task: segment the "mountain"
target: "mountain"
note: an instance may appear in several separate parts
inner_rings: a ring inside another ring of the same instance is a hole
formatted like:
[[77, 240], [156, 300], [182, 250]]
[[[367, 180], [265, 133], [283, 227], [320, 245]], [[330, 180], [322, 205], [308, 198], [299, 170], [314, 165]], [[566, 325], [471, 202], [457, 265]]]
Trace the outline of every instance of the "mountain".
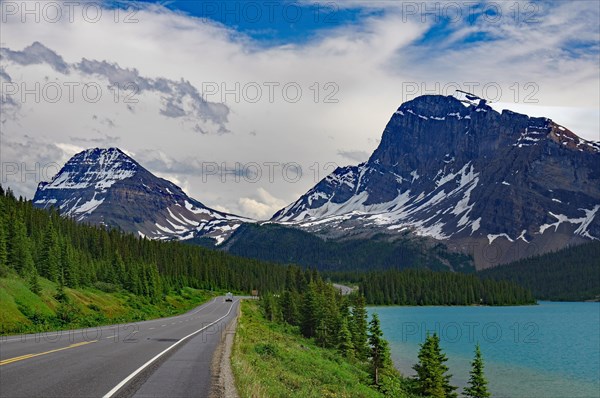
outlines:
[[429, 95], [416, 98], [401, 105], [386, 126], [380, 144], [366, 163], [338, 168], [296, 201], [275, 214], [271, 222], [293, 226], [330, 238], [367, 237], [383, 233], [392, 237], [401, 232], [409, 231], [414, 235], [441, 242], [452, 250], [472, 255], [479, 269], [550, 251], [600, 238], [600, 144], [582, 139], [571, 131], [547, 118], [533, 117], [505, 110], [500, 113], [492, 109], [483, 99], [470, 95], [465, 99], [450, 96]]
[[475, 271], [471, 257], [462, 254], [449, 252], [442, 243], [432, 244], [413, 239], [407, 234], [402, 234], [391, 240], [381, 235], [376, 235], [366, 239], [324, 239], [317, 235], [296, 228], [270, 223], [262, 224], [243, 224], [221, 247], [231, 254], [272, 262], [287, 264], [295, 264], [307, 267], [314, 267], [322, 271], [348, 272], [389, 269], [426, 268], [445, 271], [450, 270], [468, 273]]
[[99, 148], [85, 150], [73, 156], [50, 182], [40, 183], [33, 199], [34, 205], [41, 208], [56, 207], [65, 215], [80, 221], [113, 227], [153, 239], [188, 239], [200, 237], [212, 238], [219, 244], [229, 237], [233, 231], [243, 223], [251, 220], [210, 209], [200, 202], [189, 197], [175, 184], [155, 176], [118, 148], [99, 149]]

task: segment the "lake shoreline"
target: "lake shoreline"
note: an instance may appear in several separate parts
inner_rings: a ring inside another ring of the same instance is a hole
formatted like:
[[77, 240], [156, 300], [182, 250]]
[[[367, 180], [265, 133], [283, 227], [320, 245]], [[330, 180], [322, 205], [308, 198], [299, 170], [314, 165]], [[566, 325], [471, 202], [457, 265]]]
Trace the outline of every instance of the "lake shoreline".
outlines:
[[[380, 318], [384, 335], [389, 343], [394, 365], [405, 377], [413, 376], [412, 366], [418, 362], [417, 356], [419, 347], [428, 332], [436, 331], [440, 337], [442, 348], [449, 359], [448, 364], [454, 385], [464, 386], [467, 382], [475, 345], [480, 343], [483, 354], [487, 376], [493, 396], [522, 398], [597, 397], [600, 386], [597, 375], [600, 371], [600, 359], [596, 354], [600, 349], [600, 302], [568, 302], [538, 301], [538, 305], [530, 306], [367, 306], [369, 314], [377, 312]], [[520, 386], [518, 391], [514, 391], [515, 384]]]

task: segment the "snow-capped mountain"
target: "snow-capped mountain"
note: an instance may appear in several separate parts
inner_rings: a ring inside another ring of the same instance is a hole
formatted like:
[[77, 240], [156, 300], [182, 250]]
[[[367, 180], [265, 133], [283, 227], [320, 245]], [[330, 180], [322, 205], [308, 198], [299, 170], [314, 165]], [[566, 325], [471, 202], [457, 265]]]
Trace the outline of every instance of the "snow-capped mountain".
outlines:
[[210, 209], [200, 202], [189, 197], [175, 184], [155, 176], [117, 148], [102, 149], [96, 148], [86, 150], [73, 156], [50, 182], [40, 183], [33, 199], [34, 205], [43, 208], [53, 206], [60, 209], [61, 213], [81, 221], [114, 227], [153, 239], [187, 239], [204, 236], [215, 239], [218, 245], [226, 239], [243, 223], [251, 220]]
[[595, 239], [600, 239], [600, 143], [585, 141], [569, 130], [546, 118], [531, 117], [505, 110], [501, 113], [495, 111], [482, 99], [468, 94], [466, 99], [449, 96], [422, 96], [401, 105], [385, 128], [380, 144], [368, 161], [360, 165], [338, 168], [299, 199], [275, 214], [271, 221], [295, 226], [330, 237], [366, 236], [382, 232], [391, 235], [408, 232], [442, 241], [451, 248], [473, 254], [477, 268], [481, 268]]

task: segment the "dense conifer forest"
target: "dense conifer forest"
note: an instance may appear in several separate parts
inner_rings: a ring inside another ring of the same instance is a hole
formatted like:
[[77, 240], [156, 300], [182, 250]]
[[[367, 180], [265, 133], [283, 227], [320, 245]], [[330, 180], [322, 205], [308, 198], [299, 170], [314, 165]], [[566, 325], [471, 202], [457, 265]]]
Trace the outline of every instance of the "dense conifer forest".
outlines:
[[350, 281], [359, 285], [361, 292], [365, 297], [368, 304], [379, 305], [472, 305], [476, 304], [487, 305], [514, 305], [533, 304], [535, 300], [531, 292], [514, 282], [499, 280], [481, 279], [477, 275], [448, 272], [436, 272], [425, 269], [409, 269], [407, 270], [391, 270], [363, 273], [327, 274], [333, 278]]
[[[235, 256], [224, 252], [176, 242], [154, 241], [98, 226], [82, 224], [62, 216], [55, 210], [48, 211], [37, 209], [27, 200], [15, 198], [10, 189], [4, 191], [0, 186], [0, 277], [12, 272], [27, 280], [32, 291], [38, 290], [38, 276], [69, 288], [94, 287], [104, 291], [125, 290], [157, 302], [170, 291], [187, 287], [211, 290], [227, 289], [247, 293], [254, 289], [264, 292], [281, 292], [290, 285], [290, 276], [298, 291], [303, 291], [310, 282], [322, 278], [315, 269], [303, 271], [297, 266], [288, 266]], [[533, 302], [531, 293], [511, 282], [487, 280], [482, 281], [475, 275], [449, 272], [436, 272], [424, 269], [409, 269], [343, 274], [337, 276], [357, 282], [368, 304], [433, 305], [460, 305], [477, 304], [496, 305], [525, 304]], [[310, 304], [292, 300], [299, 310]]]
[[315, 267], [320, 271], [340, 272], [391, 269], [424, 268], [444, 271], [450, 269], [466, 273], [475, 272], [472, 260], [468, 255], [449, 252], [444, 245], [438, 244], [433, 247], [425, 247], [423, 243], [407, 235], [393, 241], [388, 240], [389, 236], [374, 236], [369, 239], [326, 240], [314, 234], [295, 228], [271, 224], [259, 225], [249, 224], [241, 226], [223, 248], [230, 253], [246, 257], [287, 264], [291, 263], [306, 267]]
[[501, 280], [508, 280], [513, 281], [526, 288], [531, 290], [536, 298], [543, 300], [566, 301], [600, 300], [600, 242], [595, 241], [590, 243], [567, 248], [539, 256], [523, 259], [518, 261], [479, 272], [480, 277]]
[[20, 277], [29, 281], [32, 290], [36, 290], [37, 280], [40, 276], [69, 288], [92, 286], [105, 291], [121, 289], [156, 300], [160, 299], [168, 290], [186, 287], [211, 290], [220, 289], [249, 292], [253, 289], [272, 291], [280, 290], [285, 283], [286, 267], [276, 264], [238, 257], [222, 252], [174, 242], [161, 242], [144, 239], [100, 226], [82, 224], [62, 216], [56, 211], [38, 210], [22, 198], [16, 199], [10, 189], [5, 190], [0, 187], [0, 277], [5, 276], [10, 272], [16, 272]]

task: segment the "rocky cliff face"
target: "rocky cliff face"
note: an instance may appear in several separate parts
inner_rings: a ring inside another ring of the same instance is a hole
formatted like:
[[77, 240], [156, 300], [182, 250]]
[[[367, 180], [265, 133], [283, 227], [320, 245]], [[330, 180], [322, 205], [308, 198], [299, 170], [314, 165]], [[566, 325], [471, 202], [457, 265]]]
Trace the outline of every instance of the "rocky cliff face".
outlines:
[[401, 231], [411, 231], [417, 235], [443, 241], [450, 247], [474, 255], [477, 267], [482, 268], [600, 237], [600, 144], [580, 139], [576, 134], [546, 118], [535, 118], [509, 111], [497, 112], [476, 97], [462, 101], [452, 96], [422, 96], [401, 105], [386, 126], [379, 146], [366, 163], [337, 169], [295, 202], [274, 215], [273, 221], [292, 225], [333, 237], [360, 236], [383, 232], [392, 236]]
[[44, 208], [55, 206], [65, 215], [86, 222], [114, 227], [154, 239], [187, 239], [204, 236], [215, 239], [217, 244], [221, 243], [242, 223], [251, 220], [216, 211], [189, 197], [175, 184], [155, 176], [117, 148], [102, 149], [97, 148], [87, 150], [73, 156], [50, 182], [40, 184], [33, 199], [34, 205]]

